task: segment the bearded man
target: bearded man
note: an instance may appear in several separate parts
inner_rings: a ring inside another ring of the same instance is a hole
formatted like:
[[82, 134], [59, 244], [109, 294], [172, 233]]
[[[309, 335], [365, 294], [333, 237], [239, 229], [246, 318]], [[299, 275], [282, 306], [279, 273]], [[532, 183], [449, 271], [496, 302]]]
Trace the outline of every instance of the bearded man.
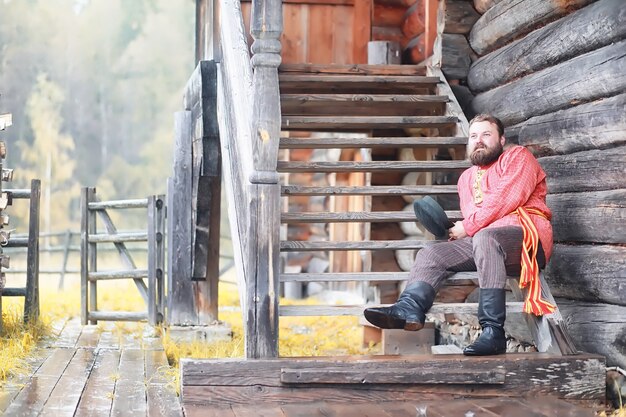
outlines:
[[458, 182], [458, 190], [463, 220], [455, 223], [449, 230], [449, 241], [436, 243], [419, 250], [406, 287], [395, 304], [389, 307], [367, 308], [364, 313], [367, 320], [378, 327], [416, 331], [423, 327], [426, 315], [445, 280], [456, 272], [477, 271], [479, 278], [479, 296], [478, 317], [482, 330], [478, 339], [463, 350], [464, 355], [494, 355], [506, 352], [504, 324], [506, 316], [505, 289], [507, 276], [521, 273], [528, 278], [531, 285], [524, 311], [538, 315], [554, 312], [554, 306], [541, 299], [537, 267], [544, 267], [551, 254], [553, 239], [550, 221], [551, 213], [546, 204], [546, 175], [532, 154], [523, 146], [512, 146], [504, 150], [505, 139], [503, 122], [493, 116], [481, 114], [470, 120], [467, 155], [473, 166], [463, 172]]

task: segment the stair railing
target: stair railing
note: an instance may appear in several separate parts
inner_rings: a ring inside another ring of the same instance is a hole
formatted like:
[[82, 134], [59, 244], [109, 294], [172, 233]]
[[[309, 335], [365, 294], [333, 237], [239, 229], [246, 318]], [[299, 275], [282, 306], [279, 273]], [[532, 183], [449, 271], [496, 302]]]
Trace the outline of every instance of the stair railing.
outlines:
[[276, 170], [281, 122], [278, 77], [281, 45], [279, 38], [282, 32], [282, 0], [252, 0], [251, 33], [254, 40], [251, 48], [253, 55], [249, 55], [239, 0], [214, 0], [209, 6], [213, 12], [213, 32], [207, 36], [207, 53], [217, 61], [217, 109], [223, 164], [223, 171], [229, 206], [229, 216], [245, 326], [245, 351], [248, 358], [276, 357], [278, 353], [278, 306], [280, 191], [279, 176]]

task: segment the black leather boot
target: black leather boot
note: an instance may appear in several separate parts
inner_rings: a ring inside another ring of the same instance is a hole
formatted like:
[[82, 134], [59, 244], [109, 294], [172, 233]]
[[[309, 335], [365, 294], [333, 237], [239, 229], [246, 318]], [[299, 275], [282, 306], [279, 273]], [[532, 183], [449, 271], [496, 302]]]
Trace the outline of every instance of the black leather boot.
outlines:
[[482, 329], [482, 333], [475, 342], [468, 346], [463, 351], [463, 355], [474, 356], [480, 356], [501, 354], [506, 352], [506, 340], [504, 328], [504, 324], [506, 316], [506, 290], [502, 289], [482, 289], [481, 287], [479, 297], [478, 318]]
[[365, 309], [364, 314], [366, 319], [375, 326], [385, 329], [403, 329], [409, 331], [416, 331], [421, 329], [424, 325], [426, 313], [432, 306], [436, 293], [433, 287], [429, 284], [424, 282], [418, 281], [407, 286], [400, 296], [396, 303], [388, 307], [378, 307]]

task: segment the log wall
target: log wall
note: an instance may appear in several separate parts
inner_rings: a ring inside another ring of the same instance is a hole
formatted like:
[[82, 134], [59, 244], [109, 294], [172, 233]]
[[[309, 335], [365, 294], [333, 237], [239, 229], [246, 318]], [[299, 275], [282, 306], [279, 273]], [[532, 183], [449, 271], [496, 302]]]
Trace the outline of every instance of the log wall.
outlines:
[[605, 355], [609, 365], [626, 366], [626, 328], [624, 319], [626, 299], [626, 93], [626, 3], [621, 0], [579, 0], [571, 1], [503, 0], [497, 1], [475, 0], [473, 5], [483, 14], [470, 31], [470, 45], [479, 58], [470, 67], [467, 80], [472, 93], [476, 94], [471, 106], [475, 113], [493, 113], [505, 122], [507, 140], [528, 147], [538, 158], [548, 177], [548, 204], [553, 212], [555, 246], [553, 256], [546, 270], [547, 278], [574, 339], [580, 349]]

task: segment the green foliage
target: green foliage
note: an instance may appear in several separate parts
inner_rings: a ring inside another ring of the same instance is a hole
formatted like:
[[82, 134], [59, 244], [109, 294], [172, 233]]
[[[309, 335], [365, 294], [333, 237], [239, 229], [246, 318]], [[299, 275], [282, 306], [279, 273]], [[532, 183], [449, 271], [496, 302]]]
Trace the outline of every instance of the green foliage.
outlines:
[[[35, 176], [42, 179], [42, 190], [51, 189], [50, 214], [54, 229], [75, 223], [79, 216], [77, 212], [78, 187], [97, 185], [99, 194], [110, 199], [139, 198], [165, 191], [165, 180], [171, 174], [172, 154], [173, 113], [182, 109], [182, 90], [193, 70], [195, 9], [193, 1], [145, 0], [0, 0], [0, 111], [13, 113], [15, 124], [0, 137], [7, 142], [8, 156], [5, 166], [15, 168], [15, 176], [22, 186]], [[49, 185], [45, 183], [48, 163], [53, 167]], [[58, 200], [65, 200], [65, 206], [56, 206]]]

